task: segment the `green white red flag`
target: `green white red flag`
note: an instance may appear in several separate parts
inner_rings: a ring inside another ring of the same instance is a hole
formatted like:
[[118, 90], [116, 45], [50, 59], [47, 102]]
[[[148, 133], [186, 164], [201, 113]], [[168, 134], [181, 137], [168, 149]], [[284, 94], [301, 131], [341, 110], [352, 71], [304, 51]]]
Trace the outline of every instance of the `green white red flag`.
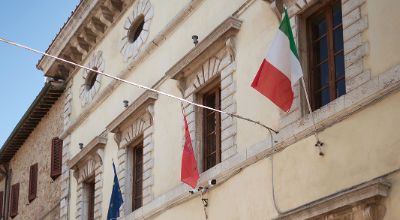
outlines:
[[290, 21], [286, 9], [285, 9], [284, 14], [277, 33], [268, 52], [261, 65], [251, 85], [254, 88], [259, 92], [268, 98], [285, 112], [289, 111], [292, 105], [294, 96], [293, 90], [293, 86], [303, 75], [296, 46], [291, 28]]

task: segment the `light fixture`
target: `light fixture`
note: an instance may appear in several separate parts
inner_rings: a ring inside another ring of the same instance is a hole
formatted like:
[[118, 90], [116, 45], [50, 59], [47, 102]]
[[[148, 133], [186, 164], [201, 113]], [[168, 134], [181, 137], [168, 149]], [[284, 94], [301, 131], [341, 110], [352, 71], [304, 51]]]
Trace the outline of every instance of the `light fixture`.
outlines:
[[197, 46], [198, 42], [198, 36], [196, 35], [192, 35], [192, 39], [195, 46]]
[[129, 103], [129, 101], [127, 100], [123, 100], [124, 107], [127, 108]]

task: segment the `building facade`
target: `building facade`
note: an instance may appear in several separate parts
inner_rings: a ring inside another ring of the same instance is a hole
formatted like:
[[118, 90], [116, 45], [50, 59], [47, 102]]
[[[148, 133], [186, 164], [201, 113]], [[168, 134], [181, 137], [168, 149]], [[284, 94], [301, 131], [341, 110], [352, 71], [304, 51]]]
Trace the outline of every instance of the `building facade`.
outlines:
[[47, 82], [2, 147], [0, 153], [0, 165], [1, 169], [0, 186], [0, 208], [1, 219], [59, 219], [61, 188], [61, 179], [62, 151], [62, 140], [58, 138], [62, 131], [63, 119], [61, 116], [63, 111], [63, 93], [64, 87], [62, 82]]
[[[397, 0], [271, 0], [169, 0], [89, 0], [82, 1], [51, 44], [47, 52], [93, 69], [176, 96], [258, 121], [279, 131], [271, 134], [263, 127], [238, 118], [205, 110], [186, 103], [182, 103], [189, 127], [200, 173], [199, 186], [208, 186], [208, 180], [216, 179], [216, 183], [207, 190], [191, 194], [189, 187], [180, 182], [180, 162], [183, 145], [183, 120], [180, 101], [152, 91], [145, 90], [86, 69], [79, 68], [44, 56], [37, 65], [48, 77], [64, 79], [66, 85], [63, 102], [63, 125], [60, 137], [63, 141], [63, 149], [59, 219], [106, 219], [113, 182], [112, 161], [116, 165], [124, 201], [120, 211], [121, 219], [352, 219], [398, 219], [400, 215], [398, 208], [400, 193], [399, 135], [396, 128], [399, 120], [400, 57], [395, 53], [400, 49], [397, 43], [400, 21], [397, 11], [400, 5]], [[302, 86], [298, 81], [294, 86], [294, 104], [288, 113], [281, 112], [274, 104], [251, 88], [251, 83], [278, 29], [283, 6], [287, 7], [306, 83]], [[309, 91], [313, 114], [308, 113], [303, 86]], [[315, 147], [314, 129], [318, 130], [323, 145], [321, 149]], [[195, 34], [199, 43], [192, 42]]]

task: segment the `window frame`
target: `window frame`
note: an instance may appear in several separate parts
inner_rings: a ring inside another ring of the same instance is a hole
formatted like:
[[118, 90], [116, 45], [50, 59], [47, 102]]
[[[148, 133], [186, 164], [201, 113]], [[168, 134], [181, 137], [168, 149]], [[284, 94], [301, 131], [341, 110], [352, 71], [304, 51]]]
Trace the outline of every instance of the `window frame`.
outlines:
[[[140, 136], [140, 137], [130, 144], [131, 150], [130, 154], [131, 160], [131, 164], [130, 164], [132, 172], [131, 181], [131, 211], [133, 212], [143, 206], [143, 161], [143, 151], [144, 147], [143, 140], [144, 140], [143, 136]], [[138, 197], [136, 196], [137, 184], [135, 184], [139, 181], [141, 181], [140, 189], [139, 190], [141, 195]], [[139, 150], [140, 156], [141, 170], [138, 169], [137, 164], [137, 154]], [[136, 177], [136, 172], [140, 172], [139, 171], [141, 172], [141, 180], [137, 180]], [[135, 203], [136, 199], [140, 199], [140, 204]]]
[[96, 191], [95, 176], [91, 177], [83, 183], [84, 185], [84, 195], [86, 198], [84, 206], [86, 207], [86, 210], [84, 210], [88, 220], [94, 220], [95, 218], [95, 189]]
[[[221, 136], [221, 131], [222, 133], [221, 124], [222, 124], [221, 119], [221, 114], [216, 112], [216, 142], [215, 146], [216, 160], [211, 167], [207, 167], [208, 161], [208, 155], [209, 157], [208, 150], [209, 146], [207, 144], [207, 126], [206, 115], [208, 111], [206, 109], [202, 109], [200, 114], [201, 136], [200, 134], [202, 145], [201, 153], [202, 163], [202, 172], [206, 171], [218, 164], [222, 161], [222, 152], [221, 145], [222, 147]], [[211, 79], [211, 83], [206, 84], [197, 94], [199, 101], [204, 105], [206, 104], [205, 101], [206, 96], [212, 94], [216, 95], [216, 106], [212, 106], [212, 108], [221, 109], [221, 82], [219, 74], [215, 79]]]
[[[311, 23], [313, 18], [317, 16], [323, 15], [326, 19], [327, 23], [327, 31], [326, 35], [327, 41], [327, 53], [328, 73], [328, 83], [326, 87], [329, 91], [329, 101], [327, 104], [338, 98], [336, 93], [337, 81], [344, 80], [345, 83], [345, 67], [343, 75], [336, 79], [335, 62], [335, 55], [343, 53], [343, 61], [344, 59], [344, 43], [343, 41], [342, 49], [335, 53], [334, 48], [334, 34], [333, 32], [335, 28], [342, 28], [343, 32], [343, 21], [339, 24], [333, 28], [333, 17], [332, 10], [335, 5], [339, 5], [342, 9], [341, 0], [329, 0], [325, 4], [319, 5], [319, 4], [309, 9], [302, 15], [304, 25], [306, 30], [305, 33], [305, 41], [306, 46], [305, 48], [307, 52], [306, 55], [306, 59], [308, 76], [307, 85], [309, 93], [311, 107], [313, 111], [314, 111], [326, 105], [318, 104], [317, 100], [320, 96], [317, 98], [315, 93], [317, 93], [316, 88], [316, 83], [317, 79], [314, 68], [320, 65], [315, 62], [316, 58], [313, 46], [314, 46], [314, 36]], [[323, 87], [320, 88], [322, 92]], [[345, 91], [343, 95], [347, 93]]]
[[32, 202], [37, 196], [38, 175], [38, 163], [36, 163], [30, 166], [29, 183], [28, 200], [30, 202]]

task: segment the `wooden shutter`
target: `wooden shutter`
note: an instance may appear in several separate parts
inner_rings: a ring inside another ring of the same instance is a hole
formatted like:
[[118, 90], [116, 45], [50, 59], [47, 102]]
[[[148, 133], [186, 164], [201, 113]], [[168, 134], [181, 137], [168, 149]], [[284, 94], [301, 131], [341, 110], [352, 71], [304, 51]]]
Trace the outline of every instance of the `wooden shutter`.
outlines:
[[3, 216], [3, 208], [4, 202], [3, 204], [4, 199], [3, 196], [4, 198], [4, 193], [2, 190], [0, 193], [0, 218], [4, 217]]
[[61, 139], [57, 138], [53, 138], [52, 142], [51, 151], [51, 177], [54, 179], [61, 175], [62, 163], [62, 148], [63, 142]]
[[10, 217], [12, 218], [18, 215], [18, 211], [19, 193], [19, 183], [15, 183], [17, 184], [12, 185], [11, 190], [10, 210]]
[[30, 202], [36, 198], [37, 194], [37, 190], [38, 174], [38, 163], [36, 163], [30, 166], [29, 188], [28, 198], [29, 202]]

